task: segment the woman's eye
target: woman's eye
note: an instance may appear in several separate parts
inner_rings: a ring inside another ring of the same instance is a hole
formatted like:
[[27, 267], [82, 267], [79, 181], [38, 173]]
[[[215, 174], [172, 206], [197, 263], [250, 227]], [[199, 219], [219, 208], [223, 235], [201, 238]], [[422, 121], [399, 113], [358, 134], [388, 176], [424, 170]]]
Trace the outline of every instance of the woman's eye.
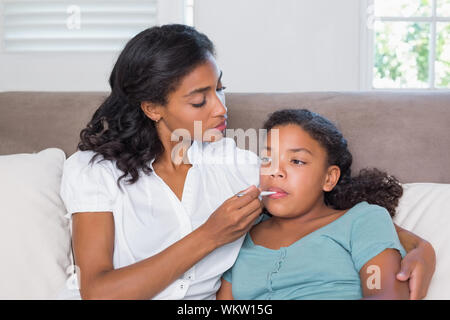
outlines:
[[204, 104], [205, 106], [206, 100], [205, 98], [201, 103], [197, 104], [192, 104], [194, 107], [199, 108], [203, 106]]
[[297, 165], [304, 164], [306, 163], [300, 160], [292, 159], [294, 160], [290, 160], [295, 164], [299, 164]]

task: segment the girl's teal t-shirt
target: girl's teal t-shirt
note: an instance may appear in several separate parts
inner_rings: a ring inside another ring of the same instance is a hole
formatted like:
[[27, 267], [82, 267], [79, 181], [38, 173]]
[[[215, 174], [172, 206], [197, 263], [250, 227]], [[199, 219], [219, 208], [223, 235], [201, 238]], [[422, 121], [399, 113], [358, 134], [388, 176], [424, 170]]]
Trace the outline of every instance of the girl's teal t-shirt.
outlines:
[[[248, 232], [235, 264], [223, 276], [225, 280], [232, 283], [232, 291], [234, 299], [260, 300], [271, 299], [287, 300], [306, 299], [359, 299], [363, 297], [359, 272], [363, 265], [387, 248], [397, 249], [403, 258], [406, 253], [400, 242], [391, 217], [386, 209], [377, 205], [369, 204], [365, 201], [357, 204], [336, 220], [308, 234], [288, 247], [282, 247], [277, 250], [270, 249], [254, 244]], [[260, 221], [267, 220], [270, 216], [264, 215]]]

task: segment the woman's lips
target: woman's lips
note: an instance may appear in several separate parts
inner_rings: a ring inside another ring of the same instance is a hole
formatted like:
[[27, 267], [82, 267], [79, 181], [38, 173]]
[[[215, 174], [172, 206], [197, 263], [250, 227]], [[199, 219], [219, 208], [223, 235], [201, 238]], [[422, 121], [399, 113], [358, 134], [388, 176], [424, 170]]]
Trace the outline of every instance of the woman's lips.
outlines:
[[224, 122], [219, 125], [220, 126], [218, 126], [214, 128], [220, 131], [224, 131], [225, 130], [227, 126], [227, 122], [225, 120]]
[[266, 190], [270, 191], [273, 191], [277, 193], [268, 196], [269, 198], [274, 199], [280, 199], [285, 197], [289, 194], [287, 192], [282, 189], [273, 187], [275, 188], [270, 188]]

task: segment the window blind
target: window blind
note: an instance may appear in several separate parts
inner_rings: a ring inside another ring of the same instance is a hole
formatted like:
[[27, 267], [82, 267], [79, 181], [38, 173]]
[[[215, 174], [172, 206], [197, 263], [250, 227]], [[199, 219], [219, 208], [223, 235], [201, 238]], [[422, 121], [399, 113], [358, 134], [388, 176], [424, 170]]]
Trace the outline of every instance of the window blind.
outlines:
[[2, 1], [2, 31], [3, 49], [7, 52], [50, 51], [120, 51], [127, 41], [142, 30], [157, 24], [157, 10], [158, 0], [128, 0], [124, 1], [110, 0], [94, 0], [86, 1], [78, 0], [40, 1], [36, 0], [30, 1]]

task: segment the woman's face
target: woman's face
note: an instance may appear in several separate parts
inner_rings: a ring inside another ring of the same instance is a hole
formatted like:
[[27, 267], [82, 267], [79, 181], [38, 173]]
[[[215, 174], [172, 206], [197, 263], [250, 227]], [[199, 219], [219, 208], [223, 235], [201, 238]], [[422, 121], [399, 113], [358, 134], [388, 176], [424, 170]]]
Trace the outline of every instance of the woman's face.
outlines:
[[[327, 166], [327, 155], [325, 149], [305, 131], [299, 125], [289, 124], [272, 128], [267, 134], [266, 148], [261, 157], [262, 162], [260, 180], [260, 186], [262, 190], [277, 191], [277, 193], [270, 196], [263, 197], [263, 204], [272, 215], [286, 218], [295, 217], [302, 213], [311, 210], [319, 201], [323, 201], [323, 191], [330, 191], [335, 184], [337, 166]], [[278, 129], [279, 141], [271, 141], [274, 134], [274, 129]]]
[[211, 141], [215, 141], [223, 137], [223, 133], [226, 129], [227, 109], [225, 105], [225, 99], [221, 80], [222, 74], [217, 65], [214, 57], [210, 55], [208, 59], [183, 78], [175, 91], [171, 92], [168, 97], [168, 102], [166, 106], [159, 106], [156, 108], [159, 119], [157, 126], [158, 130], [185, 137], [188, 133], [192, 140]]

